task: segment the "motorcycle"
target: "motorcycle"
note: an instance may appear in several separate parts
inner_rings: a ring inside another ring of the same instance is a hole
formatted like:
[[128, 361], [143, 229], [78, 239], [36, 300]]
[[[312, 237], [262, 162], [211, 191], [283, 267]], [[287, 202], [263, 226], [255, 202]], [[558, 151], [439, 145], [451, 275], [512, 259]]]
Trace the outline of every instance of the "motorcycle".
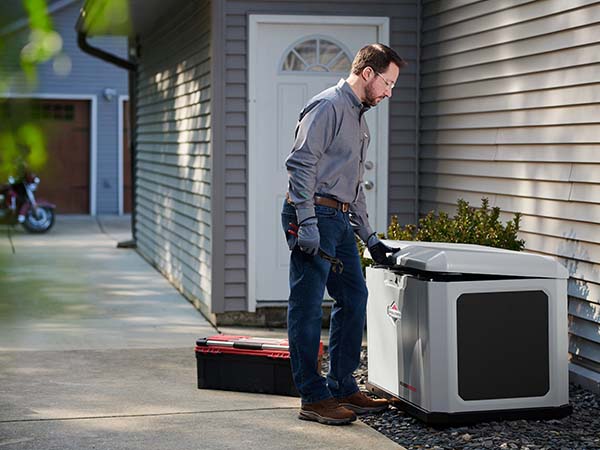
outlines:
[[0, 224], [14, 225], [20, 223], [28, 231], [34, 233], [44, 233], [51, 229], [54, 224], [55, 218], [55, 211], [56, 206], [42, 199], [36, 200], [34, 193], [40, 182], [40, 178], [30, 173], [26, 173], [22, 178], [16, 179], [13, 176], [9, 177], [8, 184], [0, 187]]

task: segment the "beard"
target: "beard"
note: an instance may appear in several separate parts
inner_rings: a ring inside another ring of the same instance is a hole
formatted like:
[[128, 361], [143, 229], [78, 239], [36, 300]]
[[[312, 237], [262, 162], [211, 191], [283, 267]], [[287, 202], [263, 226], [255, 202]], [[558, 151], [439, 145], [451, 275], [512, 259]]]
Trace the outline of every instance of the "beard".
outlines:
[[364, 103], [369, 106], [372, 107], [376, 106], [384, 97], [375, 95], [375, 87], [373, 86], [373, 82], [369, 83], [365, 86], [365, 99]]

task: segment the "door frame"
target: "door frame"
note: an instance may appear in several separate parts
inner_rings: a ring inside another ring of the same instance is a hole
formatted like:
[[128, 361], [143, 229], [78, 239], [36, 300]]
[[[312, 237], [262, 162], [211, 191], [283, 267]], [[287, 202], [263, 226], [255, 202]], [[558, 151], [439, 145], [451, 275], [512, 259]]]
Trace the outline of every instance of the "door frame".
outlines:
[[[265, 24], [304, 24], [317, 25], [321, 24], [366, 25], [372, 25], [378, 27], [379, 42], [389, 45], [390, 23], [389, 17], [374, 17], [311, 15], [279, 15], [249, 14], [248, 49], [248, 166], [247, 184], [248, 192], [248, 216], [247, 230], [248, 234], [247, 263], [248, 283], [247, 287], [248, 297], [247, 307], [250, 312], [256, 312], [256, 287], [257, 277], [255, 261], [260, 253], [256, 247], [255, 236], [258, 214], [253, 206], [253, 202], [256, 196], [256, 185], [252, 179], [260, 163], [255, 156], [256, 150], [258, 144], [255, 130], [258, 112], [256, 106], [257, 89], [256, 84], [258, 64], [257, 65], [258, 49], [254, 44], [257, 38], [259, 26]], [[389, 102], [385, 102], [378, 107], [381, 113], [377, 131], [382, 143], [379, 150], [376, 164], [378, 185], [382, 188], [381, 194], [377, 196], [377, 216], [376, 221], [384, 223], [387, 219], [388, 154], [389, 112]]]
[[90, 102], [90, 128], [89, 159], [90, 163], [89, 172], [89, 215], [96, 216], [96, 202], [97, 162], [97, 129], [98, 113], [97, 115], [98, 101], [96, 95], [80, 94], [63, 94], [41, 93], [22, 94], [8, 93], [1, 96], [2, 98], [13, 99], [65, 100], [85, 100]]
[[[123, 129], [125, 120], [123, 108], [125, 101], [129, 101], [129, 95], [119, 95], [117, 103], [118, 107], [118, 158], [117, 162], [118, 166], [118, 214], [123, 216], [124, 212], [124, 152], [125, 150], [123, 144]], [[132, 131], [130, 128], [130, 139]]]

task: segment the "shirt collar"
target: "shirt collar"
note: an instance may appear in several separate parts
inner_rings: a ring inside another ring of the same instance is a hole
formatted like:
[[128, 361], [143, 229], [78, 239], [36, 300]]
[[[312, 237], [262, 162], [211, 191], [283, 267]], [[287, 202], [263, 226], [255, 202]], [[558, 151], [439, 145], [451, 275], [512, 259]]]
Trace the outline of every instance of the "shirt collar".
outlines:
[[350, 101], [352, 105], [358, 107], [363, 107], [361, 102], [345, 79], [340, 79], [337, 85], [339, 89], [343, 92], [346, 98]]
[[361, 114], [367, 111], [370, 107], [363, 104], [352, 89], [345, 79], [341, 78], [338, 83], [337, 86], [344, 95], [350, 102], [353, 108], [357, 108]]

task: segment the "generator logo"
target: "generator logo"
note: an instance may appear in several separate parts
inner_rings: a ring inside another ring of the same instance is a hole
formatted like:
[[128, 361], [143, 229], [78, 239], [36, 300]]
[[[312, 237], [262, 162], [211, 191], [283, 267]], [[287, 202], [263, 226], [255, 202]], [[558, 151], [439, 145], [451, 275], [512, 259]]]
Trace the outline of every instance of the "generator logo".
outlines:
[[402, 318], [402, 314], [397, 305], [395, 301], [394, 301], [389, 305], [387, 307], [387, 315], [391, 318], [393, 322], [396, 322], [397, 320]]

